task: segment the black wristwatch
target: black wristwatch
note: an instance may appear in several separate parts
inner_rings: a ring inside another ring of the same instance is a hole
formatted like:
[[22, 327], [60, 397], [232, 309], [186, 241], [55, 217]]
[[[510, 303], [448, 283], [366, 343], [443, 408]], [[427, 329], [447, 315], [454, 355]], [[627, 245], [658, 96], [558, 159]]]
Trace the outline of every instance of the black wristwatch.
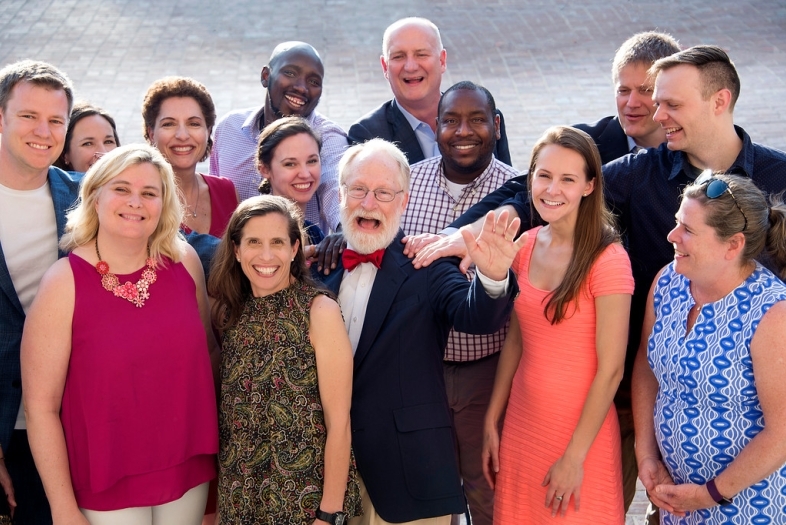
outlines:
[[715, 502], [722, 506], [726, 506], [732, 504], [732, 500], [727, 498], [720, 494], [717, 488], [715, 482], [714, 478], [706, 482], [706, 487], [710, 495]]
[[316, 514], [316, 518], [320, 520], [324, 521], [332, 525], [345, 525], [347, 521], [347, 515], [342, 510], [332, 514], [325, 512], [321, 509], [317, 509]]

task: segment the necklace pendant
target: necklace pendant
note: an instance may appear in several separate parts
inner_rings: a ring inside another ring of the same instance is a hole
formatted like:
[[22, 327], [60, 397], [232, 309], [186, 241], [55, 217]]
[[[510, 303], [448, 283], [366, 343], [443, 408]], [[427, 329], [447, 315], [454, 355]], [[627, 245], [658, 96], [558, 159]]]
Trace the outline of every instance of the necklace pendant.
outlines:
[[139, 280], [135, 283], [128, 281], [121, 285], [116, 275], [110, 272], [108, 263], [102, 260], [100, 255], [96, 239], [96, 250], [99, 260], [95, 267], [97, 271], [101, 276], [101, 283], [103, 288], [108, 291], [113, 293], [114, 297], [119, 297], [127, 300], [139, 308], [143, 307], [146, 300], [150, 297], [148, 287], [156, 281], [157, 277], [155, 270], [155, 263], [154, 259], [148, 256], [146, 260], [146, 267], [143, 271]]

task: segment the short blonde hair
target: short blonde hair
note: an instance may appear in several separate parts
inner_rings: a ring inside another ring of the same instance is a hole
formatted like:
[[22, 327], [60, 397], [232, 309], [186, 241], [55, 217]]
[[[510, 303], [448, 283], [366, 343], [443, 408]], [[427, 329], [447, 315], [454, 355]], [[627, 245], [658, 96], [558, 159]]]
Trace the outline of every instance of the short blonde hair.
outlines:
[[162, 256], [166, 256], [175, 262], [179, 262], [185, 253], [185, 240], [178, 234], [183, 217], [183, 209], [178, 197], [178, 192], [172, 168], [160, 152], [155, 148], [146, 144], [129, 144], [115, 149], [103, 156], [87, 171], [81, 183], [79, 200], [76, 206], [67, 213], [66, 231], [60, 242], [60, 247], [65, 251], [70, 251], [95, 239], [99, 226], [99, 219], [96, 210], [96, 202], [104, 186], [132, 166], [148, 163], [154, 166], [160, 174], [162, 183], [162, 209], [161, 216], [155, 230], [149, 240], [150, 254], [159, 265], [162, 261]]

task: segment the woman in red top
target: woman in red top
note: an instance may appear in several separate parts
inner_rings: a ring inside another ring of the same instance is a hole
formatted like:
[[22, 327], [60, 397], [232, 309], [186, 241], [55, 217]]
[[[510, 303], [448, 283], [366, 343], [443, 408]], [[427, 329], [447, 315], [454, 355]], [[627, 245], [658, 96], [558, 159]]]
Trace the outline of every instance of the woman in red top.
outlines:
[[85, 524], [123, 523], [199, 525], [204, 514], [208, 483], [216, 475], [215, 457], [218, 447], [217, 416], [211, 359], [217, 364], [218, 350], [210, 325], [204, 277], [196, 252], [177, 235], [182, 216], [171, 167], [155, 148], [137, 144], [115, 149], [98, 160], [82, 181], [79, 205], [69, 213], [61, 248], [71, 254], [55, 263], [45, 275], [27, 317], [21, 351], [24, 396], [30, 445], [51, 507], [54, 523]]
[[221, 237], [239, 200], [233, 183], [226, 178], [197, 173], [197, 164], [208, 158], [213, 143], [211, 136], [216, 118], [215, 108], [211, 97], [205, 86], [193, 79], [186, 77], [166, 77], [154, 82], [148, 90], [143, 101], [142, 111], [145, 138], [163, 154], [172, 166], [185, 208], [183, 229], [186, 234], [193, 232]]

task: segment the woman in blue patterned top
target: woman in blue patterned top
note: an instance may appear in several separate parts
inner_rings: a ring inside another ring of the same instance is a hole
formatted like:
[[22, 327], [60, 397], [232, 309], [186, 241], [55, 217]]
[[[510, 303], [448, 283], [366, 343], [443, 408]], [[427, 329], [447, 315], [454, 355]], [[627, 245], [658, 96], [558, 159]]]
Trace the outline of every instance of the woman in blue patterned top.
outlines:
[[783, 523], [786, 506], [786, 320], [786, 285], [781, 281], [786, 275], [786, 209], [780, 197], [768, 200], [749, 178], [705, 173], [685, 189], [676, 224], [668, 237], [675, 250], [674, 261], [663, 269], [652, 285], [634, 374], [633, 395], [639, 475], [653, 502], [661, 508], [661, 524], [756, 524]]

